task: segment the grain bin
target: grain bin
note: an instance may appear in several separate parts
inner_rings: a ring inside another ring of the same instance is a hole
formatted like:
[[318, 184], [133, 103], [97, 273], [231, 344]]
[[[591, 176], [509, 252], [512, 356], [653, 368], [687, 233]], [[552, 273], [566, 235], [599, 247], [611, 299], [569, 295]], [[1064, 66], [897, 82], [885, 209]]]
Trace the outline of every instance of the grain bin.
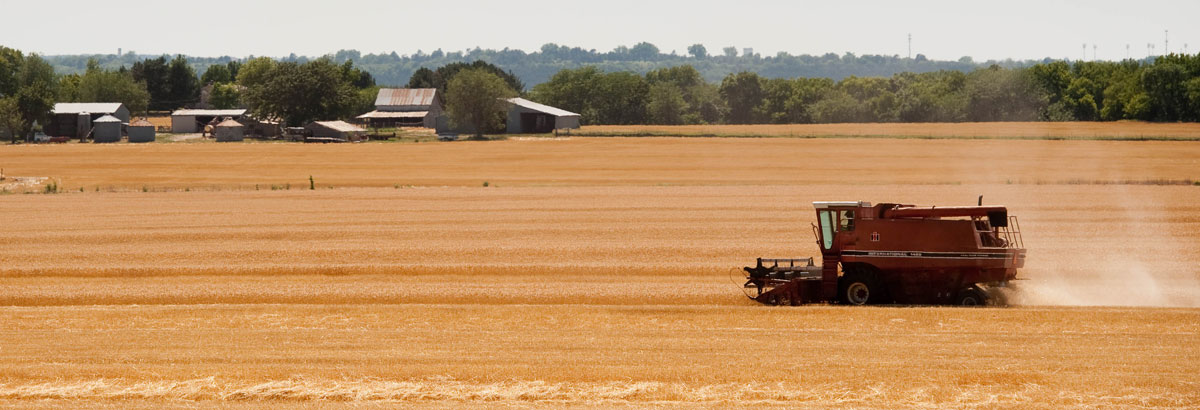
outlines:
[[133, 143], [138, 143], [151, 142], [155, 141], [155, 129], [154, 125], [145, 119], [139, 119], [130, 124], [127, 129], [128, 137], [128, 142]]
[[120, 142], [122, 135], [122, 123], [120, 119], [110, 115], [106, 115], [93, 121], [93, 141], [97, 143]]
[[228, 119], [216, 125], [214, 132], [216, 141], [221, 142], [230, 142], [243, 141], [245, 127], [240, 123], [231, 119]]

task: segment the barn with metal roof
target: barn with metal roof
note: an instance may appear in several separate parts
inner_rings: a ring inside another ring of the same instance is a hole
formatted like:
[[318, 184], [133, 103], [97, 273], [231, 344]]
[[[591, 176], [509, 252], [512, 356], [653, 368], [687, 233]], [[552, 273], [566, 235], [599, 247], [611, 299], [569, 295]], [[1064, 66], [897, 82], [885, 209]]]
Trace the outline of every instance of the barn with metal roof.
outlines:
[[401, 88], [384, 88], [379, 90], [375, 103], [376, 110], [361, 115], [356, 118], [367, 123], [372, 128], [403, 126], [421, 126], [427, 128], [437, 128], [439, 118], [443, 113], [444, 109], [440, 94], [436, 88], [423, 88], [419, 89]]
[[560, 129], [578, 129], [580, 125], [580, 114], [575, 113], [521, 98], [511, 98], [504, 100], [511, 104], [507, 114], [507, 133], [544, 133], [555, 132]]
[[50, 121], [44, 127], [44, 132], [51, 136], [64, 136], [74, 138], [85, 138], [92, 131], [93, 121], [105, 116], [111, 116], [117, 119], [122, 123], [128, 123], [130, 119], [130, 111], [121, 103], [55, 103]]

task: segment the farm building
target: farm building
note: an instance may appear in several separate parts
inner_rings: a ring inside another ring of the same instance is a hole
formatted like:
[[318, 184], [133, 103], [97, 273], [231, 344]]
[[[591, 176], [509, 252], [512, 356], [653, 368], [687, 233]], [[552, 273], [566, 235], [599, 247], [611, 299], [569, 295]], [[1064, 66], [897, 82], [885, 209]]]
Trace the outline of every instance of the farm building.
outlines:
[[122, 135], [122, 121], [118, 118], [111, 115], [105, 115], [92, 122], [93, 128], [93, 141], [97, 143], [120, 142]]
[[351, 142], [356, 142], [365, 140], [366, 130], [354, 125], [341, 121], [316, 121], [305, 126], [306, 131], [310, 134], [311, 138], [318, 140], [326, 139], [330, 141]]
[[127, 132], [128, 142], [133, 143], [151, 142], [155, 141], [155, 126], [144, 118], [133, 121], [127, 126]]
[[227, 117], [237, 120], [245, 117], [247, 109], [182, 109], [176, 111], [171, 114], [172, 133], [194, 133], [201, 132], [204, 126], [216, 119], [220, 120]]
[[375, 103], [376, 110], [361, 115], [356, 118], [367, 123], [370, 127], [375, 128], [405, 126], [418, 126], [428, 128], [438, 128], [438, 119], [443, 115], [443, 104], [436, 88], [410, 89], [406, 88], [398, 89], [385, 88], [379, 90]]
[[62, 136], [74, 138], [85, 138], [92, 129], [92, 122], [104, 116], [111, 116], [119, 120], [119, 123], [127, 123], [130, 118], [130, 111], [121, 103], [56, 103], [54, 107], [50, 121], [44, 126], [44, 132], [50, 136]]
[[562, 129], [578, 129], [580, 125], [580, 114], [574, 113], [520, 98], [510, 98], [506, 100], [510, 105], [507, 115], [507, 133], [547, 133]]
[[214, 136], [216, 141], [221, 142], [235, 142], [244, 140], [245, 126], [239, 122], [231, 119], [228, 119], [218, 124], [217, 124], [214, 130]]

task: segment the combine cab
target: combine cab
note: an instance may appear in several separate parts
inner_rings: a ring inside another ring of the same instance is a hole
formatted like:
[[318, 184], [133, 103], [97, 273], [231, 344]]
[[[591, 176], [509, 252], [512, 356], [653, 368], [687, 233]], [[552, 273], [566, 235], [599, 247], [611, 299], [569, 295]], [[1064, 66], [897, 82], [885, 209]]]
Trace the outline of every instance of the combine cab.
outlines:
[[1026, 254], [1016, 217], [1010, 216], [1004, 206], [930, 207], [886, 203], [873, 206], [866, 202], [814, 202], [818, 223], [812, 227], [822, 256], [819, 267], [812, 259], [758, 259], [756, 266], [743, 268], [746, 273], [745, 288], [755, 291], [751, 298], [762, 303], [795, 305], [803, 303], [836, 302], [853, 305], [898, 303], [907, 304], [1004, 305], [1004, 295], [1000, 290], [1017, 277], [1017, 269], [1023, 267]]

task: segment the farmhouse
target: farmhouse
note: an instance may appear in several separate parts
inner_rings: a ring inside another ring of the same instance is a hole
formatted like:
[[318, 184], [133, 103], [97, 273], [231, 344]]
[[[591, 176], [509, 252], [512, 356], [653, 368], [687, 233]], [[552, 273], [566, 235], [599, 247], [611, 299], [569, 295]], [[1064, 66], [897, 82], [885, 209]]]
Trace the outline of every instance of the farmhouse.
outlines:
[[74, 138], [85, 138], [92, 129], [93, 121], [105, 116], [111, 116], [118, 119], [118, 123], [127, 123], [130, 118], [130, 111], [121, 103], [56, 103], [52, 112], [52, 117], [43, 129], [48, 136], [64, 136]]
[[365, 139], [366, 130], [354, 125], [341, 121], [317, 121], [304, 126], [312, 139], [345, 142], [357, 142]]
[[127, 132], [128, 142], [133, 143], [154, 142], [156, 133], [154, 125], [150, 122], [143, 118], [131, 122], [127, 127]]
[[215, 140], [219, 142], [235, 142], [244, 140], [245, 126], [239, 122], [232, 119], [228, 119], [216, 125], [214, 131]]
[[541, 104], [521, 98], [510, 98], [506, 100], [510, 105], [507, 115], [507, 133], [546, 133], [563, 129], [578, 129], [580, 125], [580, 114], [574, 113], [557, 108]]
[[245, 117], [247, 109], [182, 109], [173, 112], [171, 115], [172, 133], [192, 133], [201, 132], [204, 126], [208, 124], [215, 119], [221, 119], [227, 117], [237, 120]]
[[376, 110], [361, 115], [355, 118], [366, 123], [373, 128], [407, 126], [419, 126], [427, 128], [438, 128], [438, 122], [444, 110], [441, 98], [436, 88], [411, 89], [407, 88], [396, 89], [386, 88], [379, 90], [375, 103]]

